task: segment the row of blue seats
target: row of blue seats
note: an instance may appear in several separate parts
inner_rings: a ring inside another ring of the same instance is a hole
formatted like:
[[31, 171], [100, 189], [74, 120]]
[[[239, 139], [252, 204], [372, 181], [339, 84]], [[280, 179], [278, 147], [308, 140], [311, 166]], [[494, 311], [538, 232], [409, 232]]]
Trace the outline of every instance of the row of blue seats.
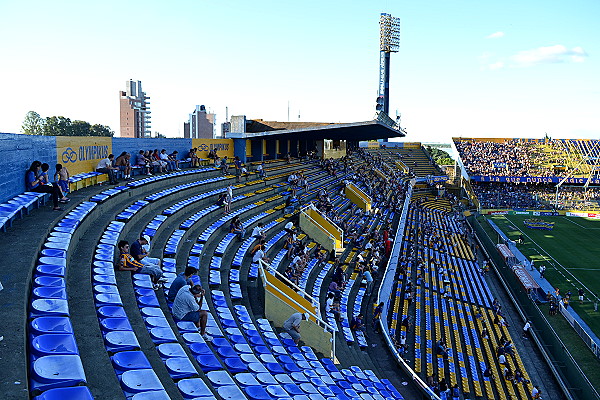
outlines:
[[48, 195], [46, 193], [26, 192], [16, 196], [5, 202], [0, 204], [0, 230], [5, 232], [7, 227], [12, 226], [12, 221], [17, 218], [21, 218], [25, 215], [28, 215], [31, 209], [37, 208], [45, 203]]
[[[65, 279], [67, 266], [68, 253], [73, 235], [82, 222], [97, 205], [92, 202], [83, 202], [68, 213], [57, 223], [47, 238], [40, 253], [34, 273], [29, 316], [30, 321], [29, 326], [30, 392], [34, 395], [40, 394], [39, 399], [49, 399], [76, 393], [84, 398], [93, 398], [87, 389], [69, 389], [70, 387], [86, 385], [86, 378], [70, 319]], [[49, 390], [57, 388], [66, 388], [58, 392]]]

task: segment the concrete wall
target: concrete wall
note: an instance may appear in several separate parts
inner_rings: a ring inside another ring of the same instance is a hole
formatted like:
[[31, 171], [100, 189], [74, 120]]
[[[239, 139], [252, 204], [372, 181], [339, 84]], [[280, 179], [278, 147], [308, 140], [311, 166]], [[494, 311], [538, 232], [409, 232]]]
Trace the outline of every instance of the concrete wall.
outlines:
[[115, 156], [116, 157], [124, 151], [131, 153], [132, 157], [140, 151], [138, 150], [152, 150], [157, 149], [159, 150], [166, 149], [169, 154], [176, 149], [179, 153], [179, 158], [182, 159], [186, 156], [192, 146], [192, 139], [176, 138], [141, 138], [137, 139], [133, 138], [128, 138], [114, 137], [112, 144], [112, 151]]
[[4, 202], [9, 199], [25, 191], [25, 173], [33, 161], [38, 160], [43, 163], [48, 163], [50, 166], [50, 171], [53, 175], [57, 161], [56, 154], [56, 137], [0, 133], [0, 151], [2, 155], [2, 168], [0, 168], [0, 202]]
[[0, 203], [5, 201], [25, 191], [25, 173], [33, 161], [37, 160], [50, 165], [50, 174], [54, 174], [56, 164], [60, 163], [67, 167], [72, 175], [79, 173], [92, 171], [100, 160], [111, 153], [116, 157], [125, 151], [135, 155], [141, 150], [165, 149], [170, 153], [176, 149], [179, 153], [180, 160], [186, 158], [190, 148], [199, 147], [199, 156], [205, 158], [210, 148], [218, 148], [221, 155], [245, 154], [245, 141], [233, 141], [229, 139], [196, 139], [172, 138], [134, 138], [64, 137], [42, 136], [0, 133], [0, 150], [3, 156], [2, 165], [0, 169]]

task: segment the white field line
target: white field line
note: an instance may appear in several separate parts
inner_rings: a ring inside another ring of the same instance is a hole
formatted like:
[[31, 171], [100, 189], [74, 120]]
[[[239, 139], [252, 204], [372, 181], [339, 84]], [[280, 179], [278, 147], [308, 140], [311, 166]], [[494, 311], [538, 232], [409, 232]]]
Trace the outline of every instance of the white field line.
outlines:
[[[561, 267], [566, 273], [571, 276], [573, 280], [579, 283], [580, 287], [585, 288], [586, 293], [592, 294], [595, 298], [599, 297], [593, 292], [571, 273], [568, 268], [565, 267], [561, 264], [545, 250], [530, 237], [522, 230], [517, 227], [518, 230], [525, 236], [539, 249], [546, 254], [547, 257], [553, 260], [556, 265]], [[569, 279], [556, 268], [559, 273], [564, 276], [567, 282], [572, 280]], [[503, 217], [510, 222], [510, 220], [504, 215]], [[574, 286], [576, 290], [579, 287]], [[540, 254], [539, 251], [535, 250]]]
[[563, 217], [568, 221], [582, 228], [582, 229], [589, 230], [600, 230], [600, 228], [591, 228], [585, 227], [582, 225], [566, 217]]

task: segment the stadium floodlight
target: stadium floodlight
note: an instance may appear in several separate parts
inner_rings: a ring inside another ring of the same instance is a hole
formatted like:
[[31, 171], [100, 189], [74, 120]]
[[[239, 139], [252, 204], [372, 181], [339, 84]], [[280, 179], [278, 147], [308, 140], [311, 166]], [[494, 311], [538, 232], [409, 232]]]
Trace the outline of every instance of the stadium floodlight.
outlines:
[[383, 13], [380, 16], [380, 51], [387, 52], [398, 52], [399, 48], [400, 40], [400, 18], [394, 17], [391, 14]]
[[390, 56], [391, 52], [398, 52], [400, 41], [400, 19], [383, 12], [380, 16], [380, 57], [379, 90], [378, 95], [383, 101], [377, 103], [376, 109], [378, 113], [383, 112], [389, 115], [389, 91], [390, 69]]

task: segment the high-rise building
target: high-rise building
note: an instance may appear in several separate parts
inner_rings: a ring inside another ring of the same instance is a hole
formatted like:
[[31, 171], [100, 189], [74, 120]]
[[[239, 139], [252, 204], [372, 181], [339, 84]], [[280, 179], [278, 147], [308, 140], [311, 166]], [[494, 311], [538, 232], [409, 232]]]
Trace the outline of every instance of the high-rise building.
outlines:
[[196, 105], [195, 109], [189, 116], [189, 121], [184, 123], [184, 138], [205, 138], [211, 139], [215, 137], [214, 130], [215, 132], [215, 113], [208, 113], [204, 105]]
[[126, 84], [126, 91], [120, 91], [120, 137], [126, 137], [137, 138], [150, 137], [151, 133], [151, 115], [149, 97], [142, 89], [142, 85], [141, 81], [134, 81], [130, 79]]

